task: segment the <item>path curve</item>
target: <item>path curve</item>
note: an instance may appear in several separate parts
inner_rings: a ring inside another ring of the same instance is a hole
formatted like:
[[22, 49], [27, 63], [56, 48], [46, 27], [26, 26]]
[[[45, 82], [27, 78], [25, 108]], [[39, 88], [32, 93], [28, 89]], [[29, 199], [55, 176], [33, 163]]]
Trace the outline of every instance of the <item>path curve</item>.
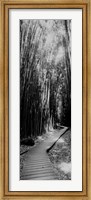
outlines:
[[30, 150], [29, 151], [26, 155], [26, 157], [24, 161], [23, 170], [21, 176], [21, 180], [56, 180], [54, 179], [58, 180], [58, 177], [56, 171], [55, 171], [49, 158], [47, 153], [48, 149], [50, 149], [55, 143], [68, 129], [69, 128], [65, 127], [60, 130], [53, 130], [48, 133], [47, 132], [47, 136], [45, 140], [38, 144]]

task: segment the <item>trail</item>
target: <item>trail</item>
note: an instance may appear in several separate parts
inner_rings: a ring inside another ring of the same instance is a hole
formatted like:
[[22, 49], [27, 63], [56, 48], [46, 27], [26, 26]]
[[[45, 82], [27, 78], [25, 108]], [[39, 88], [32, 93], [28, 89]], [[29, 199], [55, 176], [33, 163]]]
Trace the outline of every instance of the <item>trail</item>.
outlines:
[[68, 129], [69, 128], [65, 127], [60, 130], [53, 130], [47, 133], [47, 137], [34, 147], [30, 150], [28, 152], [24, 161], [23, 172], [22, 170], [21, 180], [58, 180], [58, 177], [56, 171], [55, 171], [49, 158], [47, 153], [48, 149], [50, 149], [55, 143]]

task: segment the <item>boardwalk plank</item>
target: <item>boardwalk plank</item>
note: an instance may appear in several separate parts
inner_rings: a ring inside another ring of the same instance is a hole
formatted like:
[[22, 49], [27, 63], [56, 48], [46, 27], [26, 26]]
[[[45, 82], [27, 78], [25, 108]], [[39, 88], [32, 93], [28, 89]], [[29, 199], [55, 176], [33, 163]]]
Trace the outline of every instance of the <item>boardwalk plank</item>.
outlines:
[[23, 172], [22, 170], [21, 180], [58, 180], [59, 178], [55, 173], [53, 169], [51, 161], [50, 161], [47, 153], [46, 150], [58, 140], [58, 138], [69, 128], [65, 127], [63, 127], [65, 128], [59, 131], [55, 131], [55, 130], [47, 135], [47, 138], [41, 142], [41, 143], [34, 147], [28, 152], [24, 161]]

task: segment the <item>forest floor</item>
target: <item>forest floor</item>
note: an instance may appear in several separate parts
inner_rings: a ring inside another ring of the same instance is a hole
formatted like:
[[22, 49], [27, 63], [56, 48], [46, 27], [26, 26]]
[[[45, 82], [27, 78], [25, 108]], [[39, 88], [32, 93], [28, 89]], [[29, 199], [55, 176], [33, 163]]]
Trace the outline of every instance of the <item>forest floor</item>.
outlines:
[[[38, 160], [40, 167], [40, 164], [45, 166], [45, 169], [43, 169], [44, 171], [48, 170], [47, 168], [51, 169], [49, 168], [50, 164], [52, 164], [51, 172], [53, 169], [53, 171], [56, 175], [56, 179], [66, 180], [70, 180], [71, 178], [71, 131], [69, 130], [64, 134], [58, 139], [62, 132], [62, 130], [51, 130], [53, 131], [49, 131], [48, 133], [38, 137], [35, 142], [35, 144], [33, 147], [24, 145], [21, 145], [20, 153], [22, 153], [24, 151], [28, 151], [28, 152], [21, 155], [20, 156], [20, 173], [22, 176], [23, 167], [24, 169], [24, 163], [30, 166], [25, 167], [25, 168], [29, 170], [28, 174], [31, 172], [31, 161], [29, 161], [31, 159], [32, 152], [34, 152], [34, 156], [36, 156], [36, 148], [38, 153], [38, 151], [42, 152], [41, 151], [47, 152], [44, 150], [46, 149], [42, 150], [43, 149], [39, 150], [39, 149], [44, 147], [48, 148], [50, 148], [51, 144], [53, 144], [53, 140], [54, 141], [58, 140], [54, 146], [51, 149], [48, 154], [45, 154], [44, 152], [45, 158], [46, 159], [47, 159], [48, 165], [45, 164], [47, 163], [43, 163], [41, 164], [41, 158], [39, 154], [39, 157], [40, 161]], [[49, 141], [49, 146], [46, 146], [46, 143], [47, 145]], [[27, 172], [28, 171], [25, 171], [25, 175]], [[49, 157], [49, 161], [47, 158], [47, 157]], [[34, 169], [35, 165], [35, 163], [33, 167]], [[42, 153], [41, 156], [43, 156]], [[43, 146], [45, 145], [45, 147]], [[29, 160], [27, 161], [25, 160]], [[33, 162], [35, 162], [34, 160]], [[38, 155], [37, 156], [38, 158]], [[38, 172], [39, 174], [39, 171]]]
[[54, 147], [50, 150], [48, 154], [50, 159], [53, 164], [53, 166], [56, 170], [57, 168], [59, 179], [62, 180], [70, 180], [71, 178], [71, 130], [68, 130], [65, 134], [61, 136], [61, 137], [56, 143]]

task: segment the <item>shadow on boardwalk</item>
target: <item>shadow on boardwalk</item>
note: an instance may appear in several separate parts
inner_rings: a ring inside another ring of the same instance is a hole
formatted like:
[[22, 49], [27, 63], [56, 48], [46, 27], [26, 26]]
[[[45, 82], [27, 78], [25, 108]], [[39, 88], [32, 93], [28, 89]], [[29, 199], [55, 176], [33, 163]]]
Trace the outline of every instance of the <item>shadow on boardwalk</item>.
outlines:
[[48, 133], [47, 134], [47, 138], [46, 136], [45, 140], [41, 141], [42, 142], [38, 144], [26, 153], [26, 159], [25, 157], [23, 168], [20, 179], [23, 180], [56, 180], [54, 179], [58, 180], [58, 176], [52, 165], [52, 164], [49, 158], [47, 153], [53, 146], [58, 140], [68, 129], [67, 127], [62, 128], [64, 129], [58, 130], [54, 130]]

